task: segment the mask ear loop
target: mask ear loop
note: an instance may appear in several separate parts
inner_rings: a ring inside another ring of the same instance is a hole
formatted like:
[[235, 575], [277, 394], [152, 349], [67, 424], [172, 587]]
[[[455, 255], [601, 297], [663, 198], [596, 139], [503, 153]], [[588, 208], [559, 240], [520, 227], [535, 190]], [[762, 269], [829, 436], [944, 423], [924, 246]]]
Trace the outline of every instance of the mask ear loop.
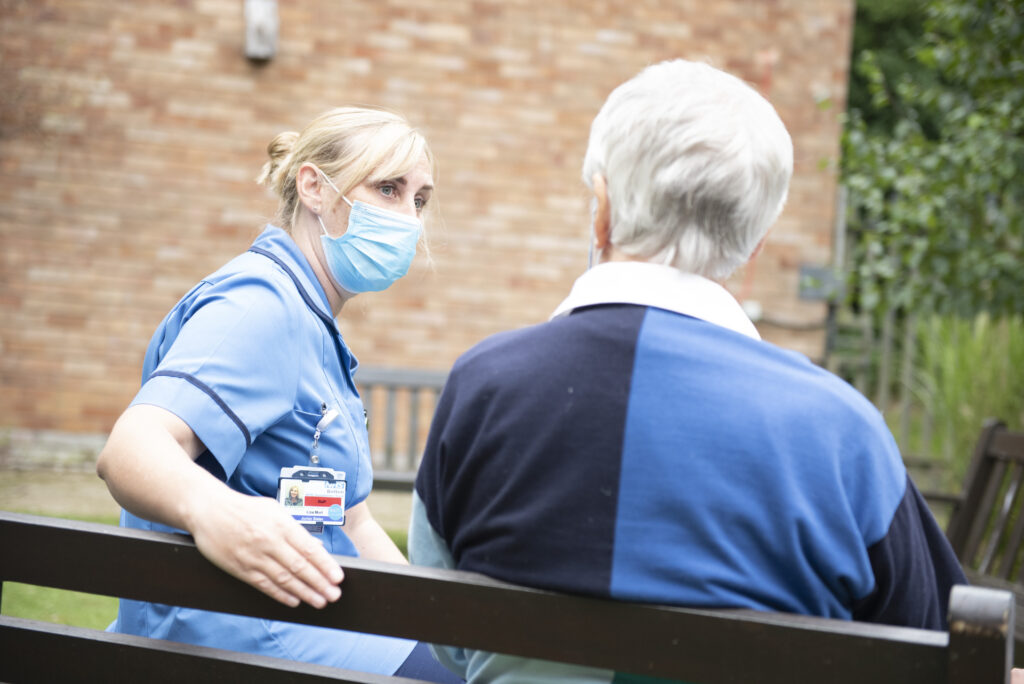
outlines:
[[[353, 203], [344, 195], [340, 191], [330, 178], [316, 165], [312, 164], [317, 172], [336, 193], [340, 195], [343, 200], [348, 204], [350, 208], [354, 207]], [[324, 236], [331, 237], [326, 228], [319, 213], [314, 213], [321, 226]]]

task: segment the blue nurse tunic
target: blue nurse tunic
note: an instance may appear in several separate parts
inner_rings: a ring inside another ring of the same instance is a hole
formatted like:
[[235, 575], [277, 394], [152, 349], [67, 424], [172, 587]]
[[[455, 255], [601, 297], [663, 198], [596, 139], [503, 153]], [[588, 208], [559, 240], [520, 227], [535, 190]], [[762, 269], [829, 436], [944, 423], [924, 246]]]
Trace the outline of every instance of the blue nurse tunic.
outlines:
[[[131, 403], [156, 405], [172, 412], [187, 423], [208, 449], [196, 461], [235, 490], [246, 494], [275, 497], [281, 468], [308, 464], [315, 428], [325, 408], [338, 410], [340, 416], [324, 430], [318, 441], [320, 465], [347, 473], [346, 510], [363, 501], [371, 490], [372, 472], [364, 410], [352, 378], [357, 362], [348, 350], [330, 314], [327, 298], [303, 254], [283, 230], [269, 225], [248, 250], [196, 285], [167, 315], [151, 339], [144, 362], [142, 388]], [[416, 646], [412, 641], [121, 599], [114, 631], [384, 674], [392, 674]], [[342, 526], [326, 526], [322, 539], [327, 550], [333, 554], [359, 555]], [[120, 518], [124, 527], [165, 531], [180, 531], [139, 518], [125, 511]]]

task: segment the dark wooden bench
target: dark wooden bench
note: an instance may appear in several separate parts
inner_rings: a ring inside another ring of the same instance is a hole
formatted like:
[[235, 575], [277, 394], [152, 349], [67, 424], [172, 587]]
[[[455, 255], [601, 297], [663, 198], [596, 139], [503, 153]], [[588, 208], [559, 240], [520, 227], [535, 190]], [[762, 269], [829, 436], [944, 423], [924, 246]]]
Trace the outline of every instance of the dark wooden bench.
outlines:
[[[342, 599], [325, 609], [286, 608], [219, 570], [202, 557], [188, 537], [26, 515], [0, 512], [0, 580], [383, 634], [707, 684], [738, 682], [831, 682], [837, 684], [968, 684], [1008, 682], [1013, 643], [1006, 632], [1015, 608], [1009, 593], [977, 587], [956, 587], [951, 596], [949, 633], [753, 611], [688, 609], [577, 597], [509, 585], [470, 573], [401, 566], [347, 557], [335, 557], [346, 573]], [[185, 681], [410, 683], [405, 680], [4, 616], [0, 616], [0, 682], [144, 681], [148, 684]]]
[[367, 412], [367, 424], [374, 467], [374, 485], [376, 489], [411, 491], [437, 400], [447, 377], [446, 371], [381, 367], [360, 367], [354, 376]]
[[965, 477], [963, 492], [951, 515], [947, 529], [947, 535], [972, 584], [1008, 590], [1015, 594], [1018, 609], [1015, 628], [1018, 666], [1024, 665], [1024, 585], [1021, 581], [1021, 567], [1024, 562], [1024, 469], [1024, 432], [1010, 432], [1002, 421], [993, 419], [986, 422], [981, 432]]

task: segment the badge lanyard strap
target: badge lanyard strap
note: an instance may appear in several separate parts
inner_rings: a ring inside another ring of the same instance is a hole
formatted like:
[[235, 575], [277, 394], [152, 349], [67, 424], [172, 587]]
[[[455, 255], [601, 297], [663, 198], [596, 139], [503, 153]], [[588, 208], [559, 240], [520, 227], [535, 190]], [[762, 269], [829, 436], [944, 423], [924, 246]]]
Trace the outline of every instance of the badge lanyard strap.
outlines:
[[321, 419], [317, 424], [313, 435], [313, 439], [310, 451], [309, 461], [311, 466], [319, 466], [320, 462], [319, 447], [319, 439], [323, 431], [341, 414], [335, 409], [329, 409], [326, 403], [321, 403]]

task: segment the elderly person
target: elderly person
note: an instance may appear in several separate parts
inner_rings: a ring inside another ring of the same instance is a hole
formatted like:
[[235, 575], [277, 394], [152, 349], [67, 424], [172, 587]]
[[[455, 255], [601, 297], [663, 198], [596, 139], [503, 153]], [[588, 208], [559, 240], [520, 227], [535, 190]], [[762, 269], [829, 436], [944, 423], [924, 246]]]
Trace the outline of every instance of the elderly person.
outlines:
[[[624, 600], [786, 612], [942, 629], [951, 586], [966, 579], [904, 465], [881, 415], [851, 387], [804, 358], [766, 343], [721, 282], [754, 254], [783, 207], [793, 166], [792, 141], [771, 104], [738, 79], [704, 64], [676, 60], [651, 66], [613, 91], [593, 123], [582, 175], [593, 194], [593, 248], [599, 263], [581, 276], [549, 322], [488, 338], [456, 361], [439, 403], [416, 483], [409, 547], [412, 563], [480, 572], [516, 584]], [[438, 659], [472, 682], [548, 681], [609, 682], [615, 673], [438, 646]]]
[[[339, 598], [342, 573], [331, 552], [404, 564], [405, 558], [373, 517], [365, 501], [373, 481], [364, 410], [352, 377], [357, 365], [334, 320], [346, 302], [359, 293], [383, 290], [407, 272], [422, 232], [421, 216], [432, 192], [432, 158], [425, 139], [399, 115], [374, 109], [347, 106], [323, 113], [299, 133], [283, 132], [268, 145], [269, 158], [259, 179], [280, 197], [276, 226], [268, 226], [247, 251], [198, 283], [167, 315], [152, 338], [144, 362], [142, 387], [115, 425], [98, 461], [98, 472], [123, 508], [122, 525], [131, 528], [189, 532], [208, 560], [285, 604], [320, 607]], [[457, 681], [433, 661], [426, 646], [405, 640], [124, 600], [112, 629], [121, 632], [390, 675], [395, 673], [437, 681]], [[278, 490], [305, 479], [328, 496], [332, 506], [295, 516], [282, 505], [288, 496]]]

